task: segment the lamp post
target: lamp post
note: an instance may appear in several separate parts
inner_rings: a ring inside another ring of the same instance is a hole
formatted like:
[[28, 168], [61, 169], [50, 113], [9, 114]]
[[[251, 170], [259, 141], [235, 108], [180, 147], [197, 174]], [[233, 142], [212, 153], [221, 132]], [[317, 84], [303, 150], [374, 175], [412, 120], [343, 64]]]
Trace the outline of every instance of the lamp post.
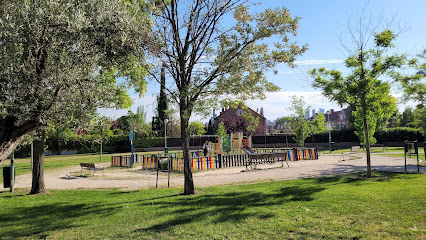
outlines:
[[167, 136], [166, 138], [167, 134], [167, 117], [164, 121], [164, 131], [165, 145], [165, 152], [168, 153], [167, 146]]
[[331, 154], [331, 125], [329, 119], [330, 111], [328, 111], [326, 112], [328, 119], [327, 129], [329, 133], [329, 150]]

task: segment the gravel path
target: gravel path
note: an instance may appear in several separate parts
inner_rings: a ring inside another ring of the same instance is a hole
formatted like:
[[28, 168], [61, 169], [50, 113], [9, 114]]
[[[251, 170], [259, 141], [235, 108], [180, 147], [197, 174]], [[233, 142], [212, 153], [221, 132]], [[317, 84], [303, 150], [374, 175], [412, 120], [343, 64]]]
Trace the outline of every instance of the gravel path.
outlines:
[[[258, 165], [256, 169], [245, 171], [245, 167], [237, 167], [197, 172], [193, 174], [195, 187], [206, 187], [216, 185], [243, 183], [305, 178], [320, 176], [333, 175], [354, 172], [365, 171], [366, 165], [365, 154], [358, 154], [354, 155], [359, 159], [342, 161], [342, 154], [329, 154], [320, 156], [319, 160], [309, 160], [289, 162], [289, 168], [285, 163], [283, 168], [280, 163]], [[45, 183], [47, 189], [100, 189], [115, 188], [132, 190], [139, 189], [155, 188], [156, 182], [156, 173], [151, 171], [145, 171], [140, 169], [140, 167], [130, 169], [126, 168], [117, 168], [105, 170], [104, 174], [98, 172], [93, 176], [80, 177], [80, 166], [55, 170], [45, 171]], [[404, 158], [387, 157], [378, 155], [372, 155], [372, 169], [383, 171], [404, 172]], [[31, 174], [17, 176], [15, 188], [31, 188]], [[183, 188], [183, 174], [171, 174], [170, 187], [176, 187]], [[167, 187], [167, 173], [160, 172], [158, 186], [162, 188]], [[409, 163], [414, 165], [409, 166], [408, 170], [411, 172], [417, 172], [416, 161], [410, 158]], [[426, 167], [420, 167], [420, 171], [425, 173]], [[0, 186], [0, 191], [6, 191], [9, 189], [5, 189]]]

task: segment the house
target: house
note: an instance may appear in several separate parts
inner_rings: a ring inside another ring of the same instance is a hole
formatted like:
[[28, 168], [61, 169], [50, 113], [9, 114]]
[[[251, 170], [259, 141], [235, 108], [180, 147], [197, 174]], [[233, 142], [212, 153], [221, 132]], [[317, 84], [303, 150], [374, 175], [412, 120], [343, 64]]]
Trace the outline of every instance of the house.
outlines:
[[350, 127], [350, 125], [348, 117], [349, 117], [351, 113], [351, 109], [350, 108], [346, 108], [339, 111], [334, 111], [334, 109], [331, 109], [324, 114], [326, 123], [327, 122], [331, 122], [329, 123], [331, 124], [333, 129], [338, 130], [342, 129], [346, 129]]
[[[346, 129], [350, 127], [349, 119], [348, 119], [351, 113], [351, 109], [350, 108], [346, 108], [339, 111], [334, 111], [334, 109], [331, 109], [325, 113], [324, 114], [325, 118], [325, 122], [330, 122], [332, 129], [338, 130], [342, 129]], [[316, 115], [308, 119], [308, 121], [314, 120]]]
[[[238, 108], [233, 108], [223, 109], [218, 116], [214, 118], [214, 127], [216, 130], [220, 122], [224, 122], [227, 126], [228, 124], [227, 130], [232, 132], [245, 131], [242, 129], [245, 121], [245, 119], [242, 115], [245, 110], [241, 108]], [[264, 135], [266, 130], [266, 119], [263, 115], [263, 108], [260, 109], [260, 113], [255, 111], [248, 107], [246, 110], [250, 112], [252, 116], [259, 118], [259, 123], [255, 129], [253, 135]]]

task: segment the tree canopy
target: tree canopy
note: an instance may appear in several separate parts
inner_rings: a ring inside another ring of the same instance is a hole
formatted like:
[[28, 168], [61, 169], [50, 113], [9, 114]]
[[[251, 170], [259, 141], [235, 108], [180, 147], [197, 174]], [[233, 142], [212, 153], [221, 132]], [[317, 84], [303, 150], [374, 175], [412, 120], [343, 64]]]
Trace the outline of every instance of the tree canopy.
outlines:
[[[143, 47], [148, 35], [148, 31], [152, 25], [143, 7], [144, 1], [107, 1], [93, 0], [79, 1], [57, 0], [27, 0], [19, 1], [5, 0], [0, 2], [0, 93], [0, 162], [6, 158], [16, 147], [26, 134], [46, 124], [49, 119], [64, 122], [77, 118], [81, 119], [88, 118], [99, 107], [130, 107], [131, 101], [124, 87], [131, 85], [143, 94], [146, 84], [144, 80], [145, 70]], [[116, 77], [123, 77], [120, 83], [116, 82]]]
[[[286, 8], [268, 9], [262, 12], [251, 14], [247, 0], [204, 0], [198, 1], [182, 0], [160, 1], [161, 11], [156, 16], [154, 31], [153, 35], [156, 40], [149, 49], [152, 55], [160, 62], [156, 70], [150, 71], [150, 75], [159, 82], [158, 75], [162, 65], [166, 68], [166, 73], [175, 85], [167, 84], [167, 89], [172, 99], [176, 102], [180, 109], [181, 135], [183, 142], [184, 156], [185, 194], [194, 194], [193, 180], [189, 162], [189, 143], [188, 122], [193, 111], [205, 112], [220, 97], [226, 96], [242, 100], [253, 98], [261, 98], [265, 96], [265, 92], [278, 90], [277, 86], [266, 79], [265, 74], [273, 70], [277, 63], [283, 63], [293, 67], [296, 57], [306, 51], [306, 46], [300, 46], [290, 40], [290, 35], [296, 35], [299, 21], [299, 17], [292, 17]], [[276, 40], [273, 44], [264, 40], [271, 39]]]
[[[407, 63], [406, 55], [400, 54], [387, 55], [387, 50], [393, 47], [392, 42], [396, 36], [391, 30], [386, 30], [379, 33], [365, 29], [365, 19], [361, 18], [361, 23], [358, 28], [353, 29], [349, 28], [354, 45], [354, 51], [348, 51], [349, 55], [345, 62], [346, 67], [351, 71], [346, 77], [339, 70], [327, 70], [324, 68], [314, 69], [309, 72], [314, 79], [313, 86], [322, 90], [323, 94], [330, 99], [342, 105], [347, 103], [352, 109], [352, 114], [354, 117], [353, 125], [361, 142], [366, 145], [367, 153], [367, 176], [371, 177], [370, 148], [370, 144], [375, 142], [373, 135], [377, 125], [381, 119], [389, 119], [396, 110], [395, 104], [396, 100], [390, 94], [390, 87], [389, 83], [379, 78], [386, 76], [392, 77], [400, 67]], [[374, 44], [370, 49], [369, 40], [374, 38]]]

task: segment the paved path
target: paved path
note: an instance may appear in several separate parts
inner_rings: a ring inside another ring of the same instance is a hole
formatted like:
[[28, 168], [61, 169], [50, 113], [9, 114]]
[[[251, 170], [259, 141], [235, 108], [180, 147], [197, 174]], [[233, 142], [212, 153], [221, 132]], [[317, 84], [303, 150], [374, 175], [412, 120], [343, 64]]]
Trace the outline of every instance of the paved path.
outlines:
[[[237, 167], [197, 172], [193, 174], [195, 187], [205, 187], [217, 185], [256, 182], [304, 178], [340, 174], [353, 172], [366, 171], [366, 162], [364, 154], [355, 154], [360, 159], [342, 161], [342, 154], [328, 154], [326, 155], [321, 155], [319, 160], [309, 160], [289, 162], [290, 168], [285, 165], [281, 168], [281, 163], [258, 165], [257, 169], [245, 171], [245, 167]], [[45, 183], [47, 189], [99, 189], [108, 188], [133, 189], [140, 189], [155, 188], [156, 182], [156, 173], [151, 171], [142, 171], [140, 167], [131, 169], [125, 168], [117, 168], [105, 170], [104, 176], [101, 172], [97, 172], [94, 176], [84, 177], [80, 177], [80, 166], [55, 170], [45, 171]], [[404, 172], [404, 158], [387, 157], [378, 155], [372, 155], [372, 169], [380, 171], [385, 171]], [[15, 188], [31, 188], [31, 174], [17, 176]], [[171, 174], [170, 186], [183, 188], [183, 174]], [[160, 173], [158, 186], [162, 188], [167, 187], [167, 173]], [[407, 169], [411, 172], [417, 171], [417, 167], [413, 165]], [[409, 164], [415, 164], [415, 159], [410, 159]], [[425, 173], [426, 167], [420, 167], [421, 172]], [[2, 185], [0, 191], [7, 191]]]

